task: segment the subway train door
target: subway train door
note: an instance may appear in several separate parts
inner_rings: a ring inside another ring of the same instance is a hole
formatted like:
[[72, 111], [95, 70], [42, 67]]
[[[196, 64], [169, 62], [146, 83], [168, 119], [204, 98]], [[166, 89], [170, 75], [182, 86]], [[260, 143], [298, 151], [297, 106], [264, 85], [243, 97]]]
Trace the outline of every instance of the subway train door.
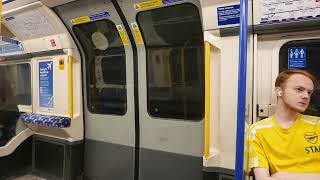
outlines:
[[82, 47], [84, 98], [85, 126], [85, 164], [84, 171], [87, 179], [102, 180], [108, 179], [115, 180], [134, 180], [134, 171], [135, 127], [134, 89], [133, 74], [133, 53], [129, 39], [121, 20], [116, 10], [110, 1], [91, 0], [79, 0], [55, 8], [55, 10], [62, 19], [78, 42], [78, 47]]
[[140, 180], [200, 180], [202, 178], [203, 135], [204, 101], [204, 47], [200, 3], [197, 1], [166, 1], [124, 0], [118, 2], [129, 24], [137, 46], [138, 55], [137, 66], [138, 75], [139, 113], [139, 150], [136, 154], [139, 170], [137, 173]]
[[[281, 72], [287, 69], [303, 69], [308, 71], [316, 77], [319, 82], [320, 78], [320, 65], [319, 61], [320, 55], [320, 31], [303, 31], [301, 32], [286, 33], [280, 34], [264, 35], [258, 36], [258, 42], [257, 46], [258, 50], [257, 56], [258, 58], [257, 69], [256, 73], [258, 78], [257, 83], [257, 88], [258, 120], [270, 116], [274, 113], [276, 102], [276, 95], [274, 91], [274, 85], [277, 75]], [[320, 116], [320, 88], [319, 84], [315, 88], [308, 109], [304, 114], [307, 114], [316, 116]]]

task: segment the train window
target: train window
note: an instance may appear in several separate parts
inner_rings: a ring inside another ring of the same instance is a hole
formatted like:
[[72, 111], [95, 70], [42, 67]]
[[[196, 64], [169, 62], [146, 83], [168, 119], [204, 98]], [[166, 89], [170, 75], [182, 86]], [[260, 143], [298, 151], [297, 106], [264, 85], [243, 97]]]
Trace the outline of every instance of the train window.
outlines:
[[145, 42], [147, 59], [147, 81], [148, 87], [147, 91], [148, 103], [148, 111], [151, 116], [165, 118], [170, 118], [188, 120], [201, 120], [204, 115], [204, 56], [202, 28], [199, 13], [197, 7], [187, 2], [186, 4], [176, 5], [148, 11], [140, 12], [137, 16], [137, 21], [140, 27]]
[[86, 59], [87, 100], [88, 110], [93, 113], [123, 115], [126, 113], [127, 106], [126, 83], [126, 67], [125, 50], [117, 30], [115, 24], [109, 20], [102, 20], [78, 25], [74, 26], [73, 29], [82, 46], [85, 53]]
[[288, 42], [281, 47], [279, 55], [279, 73], [287, 69], [297, 68], [298, 69], [302, 69], [306, 70], [311, 73], [317, 78], [318, 82], [314, 90], [314, 92], [311, 98], [310, 104], [305, 114], [313, 115], [316, 116], [320, 116], [320, 86], [319, 82], [320, 78], [320, 65], [319, 61], [320, 57], [320, 39], [315, 39], [311, 40], [304, 40], [292, 41]]
[[[9, 97], [8, 101], [15, 102], [19, 105], [31, 105], [31, 71], [30, 64], [28, 63], [23, 63], [21, 64], [0, 65], [0, 69], [1, 75], [0, 82], [6, 89], [6, 90], [10, 89], [7, 95], [7, 99]], [[9, 98], [14, 98], [12, 99]]]

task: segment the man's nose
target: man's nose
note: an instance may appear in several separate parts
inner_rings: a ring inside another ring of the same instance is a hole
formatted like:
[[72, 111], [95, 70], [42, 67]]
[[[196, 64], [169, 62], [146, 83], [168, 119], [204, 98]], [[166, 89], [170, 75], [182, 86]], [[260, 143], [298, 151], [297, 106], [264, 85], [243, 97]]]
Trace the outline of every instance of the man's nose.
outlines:
[[304, 91], [303, 94], [303, 98], [310, 98], [311, 94], [308, 93], [308, 91]]

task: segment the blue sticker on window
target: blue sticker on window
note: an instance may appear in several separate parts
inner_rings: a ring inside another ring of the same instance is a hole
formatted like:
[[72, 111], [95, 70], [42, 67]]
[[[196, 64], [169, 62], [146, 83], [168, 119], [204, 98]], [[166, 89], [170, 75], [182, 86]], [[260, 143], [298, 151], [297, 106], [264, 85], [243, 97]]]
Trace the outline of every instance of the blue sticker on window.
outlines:
[[43, 108], [53, 108], [53, 61], [42, 61], [44, 62], [39, 62], [39, 106]]
[[288, 69], [301, 69], [306, 68], [306, 58], [307, 52], [305, 47], [295, 47], [291, 48], [288, 48]]
[[178, 2], [183, 0], [162, 0], [163, 4], [168, 4]]
[[218, 20], [218, 24], [219, 26], [224, 25], [239, 24], [240, 20], [240, 4], [236, 4], [238, 5], [233, 5], [229, 6], [219, 7], [217, 8]]

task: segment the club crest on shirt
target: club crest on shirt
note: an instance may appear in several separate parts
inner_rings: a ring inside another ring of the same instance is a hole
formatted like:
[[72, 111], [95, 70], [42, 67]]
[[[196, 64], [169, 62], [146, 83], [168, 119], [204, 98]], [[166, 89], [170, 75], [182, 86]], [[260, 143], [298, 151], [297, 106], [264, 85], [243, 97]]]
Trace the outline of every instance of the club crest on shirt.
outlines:
[[318, 136], [316, 132], [308, 132], [304, 134], [304, 138], [307, 139], [305, 140], [312, 144], [316, 144], [318, 141]]

